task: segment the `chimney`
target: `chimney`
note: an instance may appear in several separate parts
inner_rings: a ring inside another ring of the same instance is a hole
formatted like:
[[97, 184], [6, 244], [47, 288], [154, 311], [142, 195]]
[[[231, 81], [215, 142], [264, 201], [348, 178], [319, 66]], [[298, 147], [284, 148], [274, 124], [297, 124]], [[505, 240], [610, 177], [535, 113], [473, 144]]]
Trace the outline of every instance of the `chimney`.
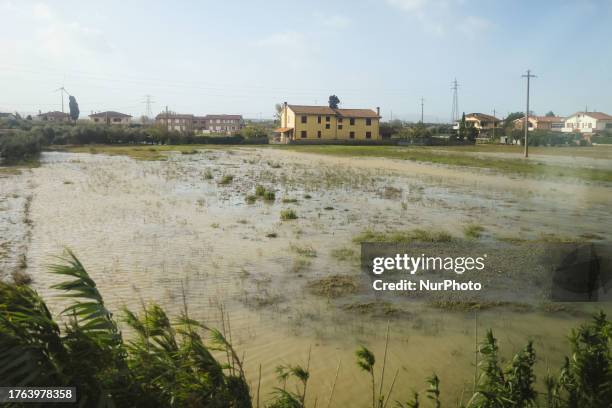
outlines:
[[381, 117], [380, 116], [380, 107], [378, 107], [376, 108], [377, 114], [377, 116]]

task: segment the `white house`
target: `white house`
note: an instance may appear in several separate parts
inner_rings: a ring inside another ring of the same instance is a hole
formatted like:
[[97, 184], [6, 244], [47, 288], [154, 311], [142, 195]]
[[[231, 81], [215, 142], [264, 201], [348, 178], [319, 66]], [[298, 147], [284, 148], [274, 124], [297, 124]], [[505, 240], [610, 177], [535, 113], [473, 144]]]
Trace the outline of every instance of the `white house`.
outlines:
[[591, 133], [603, 131], [605, 130], [612, 131], [612, 116], [601, 112], [578, 112], [566, 118], [563, 130], [565, 132], [570, 132]]

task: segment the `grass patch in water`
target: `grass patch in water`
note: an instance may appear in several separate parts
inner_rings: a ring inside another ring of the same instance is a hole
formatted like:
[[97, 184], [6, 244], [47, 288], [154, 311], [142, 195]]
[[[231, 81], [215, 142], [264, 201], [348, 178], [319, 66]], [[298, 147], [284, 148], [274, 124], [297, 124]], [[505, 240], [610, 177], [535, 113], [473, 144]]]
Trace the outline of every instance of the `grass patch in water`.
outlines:
[[342, 261], [353, 260], [357, 258], [357, 254], [356, 253], [352, 248], [348, 248], [344, 247], [345, 248], [337, 248], [332, 250], [331, 252], [331, 256], [336, 259]]
[[295, 198], [283, 198], [282, 201], [282, 203], [291, 204], [298, 203], [298, 200]]
[[296, 213], [293, 209], [282, 209], [280, 213], [280, 217], [282, 221], [290, 220], [294, 220], [298, 218], [297, 214]]
[[234, 179], [234, 176], [232, 175], [223, 175], [219, 182], [217, 183], [220, 185], [228, 185], [232, 183]]
[[334, 276], [325, 277], [309, 283], [308, 288], [314, 293], [321, 296], [325, 296], [331, 298], [336, 298], [355, 293], [359, 287], [356, 280], [354, 277], [342, 275], [332, 275]]
[[305, 245], [301, 246], [297, 244], [292, 243], [291, 245], [290, 243], [290, 249], [300, 255], [307, 257], [316, 257], [317, 253], [315, 249], [310, 246]]
[[444, 231], [432, 231], [420, 229], [416, 229], [409, 231], [400, 231], [382, 232], [370, 230], [365, 231], [353, 238], [353, 242], [357, 243], [366, 242], [397, 243], [407, 243], [415, 241], [432, 242], [449, 242], [452, 240], [452, 236], [448, 233]]
[[484, 229], [485, 228], [480, 225], [476, 224], [469, 224], [465, 226], [463, 230], [465, 237], [469, 238], [476, 239], [481, 237], [484, 230]]

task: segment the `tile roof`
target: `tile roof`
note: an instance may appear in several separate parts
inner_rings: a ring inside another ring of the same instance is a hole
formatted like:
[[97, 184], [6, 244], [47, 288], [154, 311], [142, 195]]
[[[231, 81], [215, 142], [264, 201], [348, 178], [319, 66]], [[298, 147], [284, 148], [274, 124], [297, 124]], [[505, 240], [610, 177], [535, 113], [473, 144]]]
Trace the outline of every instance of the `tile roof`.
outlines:
[[589, 116], [598, 120], [612, 120], [612, 116], [602, 112], [576, 112], [573, 116], [581, 114], [584, 115]]
[[227, 119], [238, 120], [242, 120], [242, 115], [222, 114], [207, 114], [204, 119]]
[[89, 117], [123, 117], [123, 118], [127, 117], [131, 117], [133, 116], [114, 111], [106, 111], [104, 112], [99, 112], [89, 115]]
[[369, 109], [344, 109], [339, 108], [335, 109], [328, 106], [295, 105], [287, 105], [294, 113], [299, 114], [333, 115], [350, 118], [352, 117], [357, 118], [378, 118], [379, 116], [376, 111]]
[[194, 118], [194, 114], [179, 114], [170, 112], [166, 114], [164, 111], [163, 113], [159, 113], [155, 118], [156, 119], [167, 119], [165, 118], [172, 119], [180, 119], [178, 118], [185, 119], [190, 119]]
[[473, 117], [479, 120], [499, 121], [501, 120], [491, 115], [480, 113], [470, 113], [465, 115], [466, 118]]

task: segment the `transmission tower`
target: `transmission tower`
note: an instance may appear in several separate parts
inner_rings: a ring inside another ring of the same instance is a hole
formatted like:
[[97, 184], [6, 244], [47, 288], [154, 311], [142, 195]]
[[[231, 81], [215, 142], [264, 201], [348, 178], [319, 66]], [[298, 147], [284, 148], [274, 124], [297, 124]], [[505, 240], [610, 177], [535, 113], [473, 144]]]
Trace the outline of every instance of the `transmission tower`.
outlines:
[[153, 97], [150, 95], [145, 95], [145, 100], [141, 103], [144, 103], [146, 107], [146, 115], [147, 117], [151, 117], [152, 113], [152, 111], [151, 107], [154, 102], [151, 98]]
[[459, 121], [459, 112], [458, 95], [458, 91], [459, 85], [456, 79], [456, 77], [453, 82], [451, 84], [451, 89], [453, 92], [452, 113], [451, 119], [451, 123], [454, 124], [458, 119]]

